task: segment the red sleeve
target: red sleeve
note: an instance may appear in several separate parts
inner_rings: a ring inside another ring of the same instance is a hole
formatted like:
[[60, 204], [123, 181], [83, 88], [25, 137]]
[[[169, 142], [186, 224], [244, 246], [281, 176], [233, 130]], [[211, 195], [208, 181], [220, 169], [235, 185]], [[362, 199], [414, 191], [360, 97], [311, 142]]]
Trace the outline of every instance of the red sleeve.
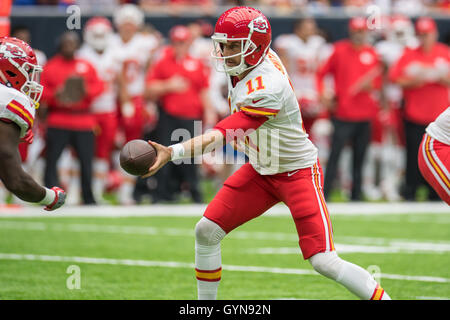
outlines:
[[336, 47], [335, 45], [333, 52], [328, 59], [318, 70], [316, 74], [316, 85], [319, 95], [322, 94], [324, 87], [323, 81], [325, 76], [329, 73], [333, 73], [334, 71], [335, 64], [336, 60]]
[[264, 122], [269, 119], [265, 116], [251, 116], [247, 114], [242, 111], [239, 111], [225, 118], [215, 125], [214, 129], [220, 130], [226, 139], [226, 143], [227, 143], [237, 138], [241, 138], [244, 136], [249, 134], [248, 130], [255, 130], [259, 128]]

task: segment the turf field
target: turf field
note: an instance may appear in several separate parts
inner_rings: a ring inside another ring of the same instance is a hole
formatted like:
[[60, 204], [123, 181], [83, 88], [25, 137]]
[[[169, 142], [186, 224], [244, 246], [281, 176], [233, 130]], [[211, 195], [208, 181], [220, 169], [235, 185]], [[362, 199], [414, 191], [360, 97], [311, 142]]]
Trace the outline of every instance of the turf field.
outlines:
[[[0, 299], [196, 299], [196, 282], [193, 269], [194, 257], [194, 226], [200, 217], [189, 213], [188, 206], [167, 207], [154, 216], [141, 213], [152, 212], [153, 206], [116, 208], [120, 214], [108, 216], [109, 208], [94, 209], [103, 214], [90, 216], [85, 207], [72, 208], [69, 215], [63, 213], [43, 216], [34, 207], [30, 216], [17, 217], [13, 214], [0, 215]], [[352, 214], [334, 214], [330, 205], [336, 247], [341, 257], [373, 272], [375, 277], [381, 276], [381, 285], [393, 299], [450, 299], [450, 209], [430, 212], [398, 213], [378, 212], [373, 207], [370, 215], [366, 209], [348, 209]], [[218, 299], [356, 299], [345, 288], [315, 273], [307, 261], [303, 260], [298, 247], [294, 224], [288, 213], [264, 215], [233, 231], [222, 242], [223, 273], [218, 295]]]

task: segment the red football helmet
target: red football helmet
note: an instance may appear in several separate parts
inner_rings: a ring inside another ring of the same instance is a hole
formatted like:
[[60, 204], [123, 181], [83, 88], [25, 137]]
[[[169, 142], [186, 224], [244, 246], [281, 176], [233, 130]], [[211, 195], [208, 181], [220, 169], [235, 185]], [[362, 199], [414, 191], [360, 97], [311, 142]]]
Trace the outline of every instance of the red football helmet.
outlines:
[[37, 60], [33, 49], [25, 42], [16, 38], [10, 37], [0, 38], [0, 83], [20, 91], [30, 98], [37, 108], [43, 91], [43, 86], [39, 84], [39, 78], [42, 68], [37, 64]]
[[[238, 75], [245, 71], [255, 67], [262, 62], [269, 49], [271, 41], [271, 27], [268, 20], [259, 10], [249, 7], [235, 7], [228, 10], [221, 15], [216, 23], [214, 33], [211, 38], [214, 44], [214, 49], [212, 57], [223, 63], [223, 70], [227, 73], [234, 76]], [[241, 52], [230, 57], [241, 56], [241, 62], [238, 66], [229, 67], [225, 64], [221, 44], [230, 41], [241, 41]]]
[[88, 20], [85, 26], [84, 31], [84, 39], [86, 43], [96, 51], [104, 51], [108, 45], [110, 41], [113, 34], [113, 30], [111, 22], [107, 18], [101, 17], [93, 17]]

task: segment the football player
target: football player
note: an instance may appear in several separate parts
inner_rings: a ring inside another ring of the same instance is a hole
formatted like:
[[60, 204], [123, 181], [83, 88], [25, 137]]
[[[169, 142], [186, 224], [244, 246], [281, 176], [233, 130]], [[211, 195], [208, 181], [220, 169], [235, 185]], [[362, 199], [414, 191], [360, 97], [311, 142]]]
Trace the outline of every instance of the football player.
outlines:
[[39, 75], [42, 69], [37, 63], [35, 53], [28, 44], [16, 38], [5, 37], [0, 39], [0, 141], [0, 179], [8, 190], [24, 201], [42, 204], [47, 211], [55, 210], [64, 204], [66, 196], [65, 191], [58, 187], [46, 188], [41, 186], [28, 174], [23, 170], [18, 149], [18, 145], [22, 140], [31, 143], [33, 138], [32, 128], [36, 111], [44, 87], [39, 84]]
[[250, 7], [235, 7], [222, 14], [217, 21], [212, 38], [216, 49], [214, 56], [228, 76], [229, 100], [232, 114], [217, 124], [213, 130], [185, 142], [166, 147], [150, 141], [157, 151], [157, 160], [145, 176], [152, 175], [167, 162], [181, 159], [198, 153], [212, 150], [212, 146], [220, 146], [225, 142], [236, 141], [246, 152], [250, 160], [225, 181], [222, 188], [208, 206], [203, 216], [195, 227], [195, 264], [199, 299], [215, 299], [222, 271], [220, 242], [227, 234], [240, 225], [262, 214], [278, 202], [284, 202], [289, 208], [296, 226], [303, 258], [308, 260], [317, 272], [341, 284], [361, 299], [389, 299], [389, 297], [374, 279], [368, 271], [339, 257], [335, 249], [331, 221], [323, 193], [323, 176], [321, 167], [317, 159], [317, 149], [309, 139], [302, 125], [302, 118], [297, 100], [285, 69], [278, 57], [269, 47], [271, 42], [271, 29], [268, 19], [259, 11]]
[[434, 121], [428, 125], [419, 148], [418, 157], [418, 166], [421, 173], [425, 179], [433, 188], [437, 193], [441, 199], [450, 205], [450, 161], [448, 160], [450, 155], [450, 107], [446, 107], [448, 108], [438, 116], [435, 121]]
[[98, 131], [96, 137], [96, 152], [93, 166], [94, 172], [93, 187], [93, 191], [96, 201], [101, 202], [107, 179], [109, 168], [109, 162], [114, 146], [118, 124], [118, 117], [116, 109], [117, 91], [117, 77], [120, 70], [120, 64], [114, 50], [110, 46], [111, 38], [113, 34], [112, 26], [108, 19], [101, 17], [93, 17], [87, 21], [84, 31], [84, 43], [77, 53], [78, 56], [90, 62], [96, 69], [105, 84], [105, 89], [102, 94], [92, 101], [91, 110], [95, 114], [98, 127]]
[[[118, 31], [118, 36], [114, 37], [111, 45], [113, 49], [119, 57], [121, 66], [121, 71], [118, 76], [120, 108], [120, 124], [123, 129], [126, 141], [142, 138], [142, 132], [145, 120], [144, 115], [144, 100], [143, 96], [145, 87], [145, 75], [151, 58], [159, 43], [158, 39], [153, 34], [146, 34], [139, 32], [144, 24], [144, 15], [137, 5], [131, 4], [123, 4], [115, 13], [113, 17], [113, 22]], [[125, 205], [134, 203], [132, 196], [133, 189], [135, 185], [135, 177], [129, 175], [122, 171], [123, 176], [123, 180], [118, 193], [119, 202]]]

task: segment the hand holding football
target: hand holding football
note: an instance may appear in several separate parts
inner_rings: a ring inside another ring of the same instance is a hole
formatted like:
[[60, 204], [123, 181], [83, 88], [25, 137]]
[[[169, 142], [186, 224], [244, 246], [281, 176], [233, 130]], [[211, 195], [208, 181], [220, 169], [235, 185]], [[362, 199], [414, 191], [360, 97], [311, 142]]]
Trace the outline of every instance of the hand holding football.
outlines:
[[132, 140], [125, 144], [120, 153], [120, 164], [123, 169], [128, 173], [132, 175], [140, 176], [148, 173], [148, 169], [153, 165], [156, 159], [156, 152], [155, 148], [146, 141], [137, 139], [136, 140]]

